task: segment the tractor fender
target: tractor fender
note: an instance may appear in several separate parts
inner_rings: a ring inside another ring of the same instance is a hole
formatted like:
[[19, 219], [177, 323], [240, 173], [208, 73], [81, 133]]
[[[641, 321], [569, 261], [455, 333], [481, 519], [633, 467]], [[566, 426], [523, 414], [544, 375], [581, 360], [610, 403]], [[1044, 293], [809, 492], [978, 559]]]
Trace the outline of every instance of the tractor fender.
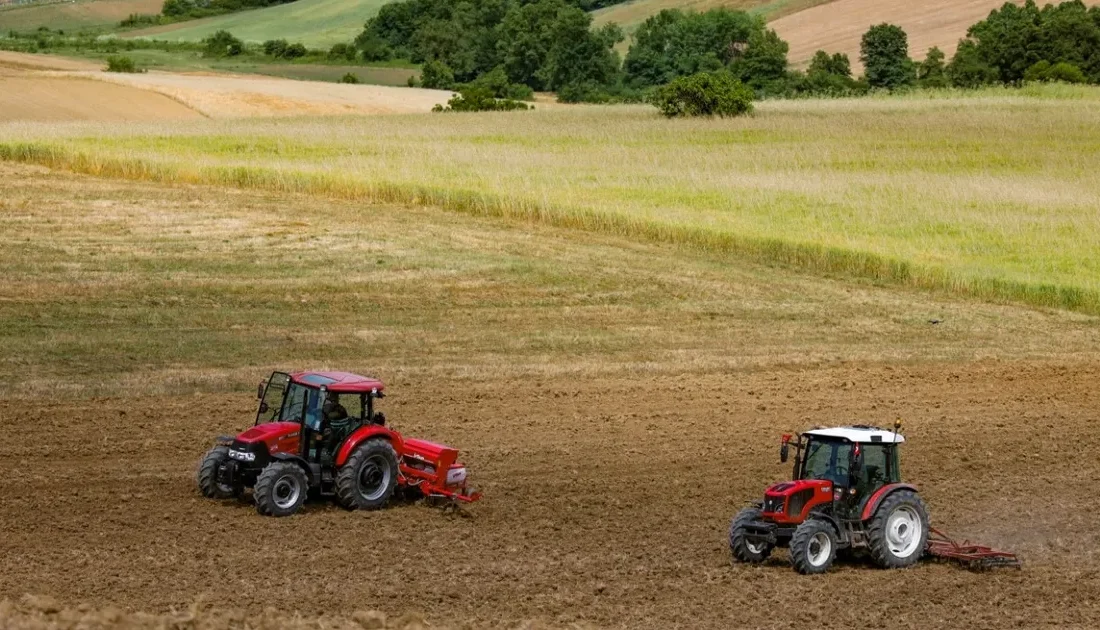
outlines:
[[289, 453], [277, 453], [271, 456], [273, 461], [288, 461], [297, 464], [306, 474], [310, 486], [319, 485], [319, 480], [313, 469], [303, 457]]
[[823, 520], [830, 523], [833, 527], [837, 536], [837, 542], [844, 546], [849, 545], [847, 528], [842, 527], [840, 521], [831, 514], [821, 509], [809, 512], [806, 520], [813, 519]]
[[866, 521], [872, 517], [880, 503], [890, 494], [896, 491], [905, 489], [917, 492], [916, 486], [910, 484], [900, 483], [886, 484], [873, 493], [866, 501], [863, 507], [861, 515], [861, 520]]
[[352, 453], [360, 444], [369, 439], [381, 437], [390, 441], [400, 457], [403, 452], [403, 441], [400, 434], [383, 426], [375, 424], [368, 424], [360, 427], [347, 437], [338, 450], [334, 463], [336, 467], [343, 466]]

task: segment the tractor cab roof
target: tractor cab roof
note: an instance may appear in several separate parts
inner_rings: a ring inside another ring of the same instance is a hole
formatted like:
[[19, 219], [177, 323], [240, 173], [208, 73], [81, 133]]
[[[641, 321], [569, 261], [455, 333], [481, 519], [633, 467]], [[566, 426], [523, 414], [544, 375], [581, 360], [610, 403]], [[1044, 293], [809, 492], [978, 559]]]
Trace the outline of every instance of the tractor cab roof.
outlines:
[[370, 393], [374, 392], [380, 394], [384, 389], [384, 385], [380, 380], [351, 373], [334, 371], [321, 372], [315, 371], [305, 371], [291, 374], [290, 378], [292, 382], [312, 387], [319, 387], [324, 386], [328, 391], [336, 393]]
[[805, 435], [846, 440], [855, 443], [901, 443], [905, 441], [903, 435], [884, 429], [863, 425], [842, 427], [822, 428], [806, 431]]

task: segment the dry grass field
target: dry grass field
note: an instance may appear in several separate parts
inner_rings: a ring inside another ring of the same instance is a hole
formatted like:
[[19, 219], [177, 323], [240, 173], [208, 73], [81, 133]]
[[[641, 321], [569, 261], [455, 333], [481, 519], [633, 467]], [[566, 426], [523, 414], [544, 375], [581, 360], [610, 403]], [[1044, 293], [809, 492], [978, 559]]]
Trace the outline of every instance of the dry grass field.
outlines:
[[[789, 59], [792, 64], [801, 65], [807, 64], [817, 50], [825, 50], [830, 53], [842, 52], [848, 55], [855, 74], [861, 73], [862, 65], [859, 60], [861, 37], [871, 26], [885, 22], [901, 26], [908, 34], [911, 57], [921, 61], [932, 46], [940, 47], [949, 59], [954, 55], [959, 39], [963, 38], [971, 25], [986, 18], [991, 11], [1003, 5], [1006, 0], [927, 0], [920, 2], [900, 0], [836, 0], [825, 5], [814, 7], [782, 17], [771, 24], [778, 34], [790, 44]], [[1086, 0], [1086, 4], [1096, 4], [1096, 0]]]
[[[1096, 471], [1093, 430], [1100, 359], [1098, 318], [800, 275], [687, 248], [433, 208], [213, 187], [115, 181], [9, 164], [1, 165], [0, 302], [0, 430], [21, 437], [0, 447], [4, 517], [0, 525], [0, 624], [7, 628], [326, 628], [371, 627], [385, 614], [389, 627], [530, 628], [805, 627], [950, 627], [963, 618], [969, 627], [1091, 627], [1100, 617], [1096, 546], [1100, 538], [1089, 500], [1062, 490]], [[486, 498], [458, 518], [415, 504], [364, 515], [317, 503], [290, 520], [261, 519], [250, 505], [205, 501], [192, 486], [192, 466], [214, 435], [249, 425], [254, 383], [274, 366], [340, 367], [377, 374], [389, 383], [385, 412], [399, 429], [459, 446]], [[982, 575], [935, 563], [892, 573], [849, 562], [823, 578], [797, 577], [780, 555], [762, 567], [730, 566], [724, 538], [731, 513], [788, 470], [775, 461], [778, 433], [822, 422], [889, 422], [900, 415], [908, 422], [905, 475], [922, 486], [937, 525], [1019, 551], [1025, 570]], [[905, 593], [889, 607], [864, 607], [866, 592]]]
[[113, 27], [131, 14], [159, 14], [164, 0], [81, 0], [0, 7], [0, 31], [30, 31], [42, 26], [52, 29], [75, 31], [100, 27]]

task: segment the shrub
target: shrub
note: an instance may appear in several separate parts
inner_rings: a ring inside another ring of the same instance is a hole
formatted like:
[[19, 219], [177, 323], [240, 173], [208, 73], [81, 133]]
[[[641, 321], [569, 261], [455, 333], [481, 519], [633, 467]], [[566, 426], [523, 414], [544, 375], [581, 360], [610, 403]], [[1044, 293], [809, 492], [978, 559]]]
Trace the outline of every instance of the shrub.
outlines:
[[156, 25], [160, 23], [160, 15], [140, 14], [133, 13], [120, 22], [120, 26], [126, 28], [132, 27]]
[[136, 73], [138, 70], [134, 62], [130, 57], [124, 56], [111, 56], [107, 58], [107, 64], [106, 72], [129, 73]]
[[1041, 80], [1046, 81], [1070, 83], [1086, 83], [1087, 79], [1082, 71], [1074, 65], [1066, 62], [1059, 62], [1049, 67], [1043, 74]]
[[529, 110], [528, 105], [519, 101], [508, 99], [495, 99], [489, 89], [482, 87], [466, 87], [460, 93], [449, 100], [446, 107], [437, 104], [432, 111], [437, 112], [453, 111], [468, 112], [494, 111]]
[[347, 84], [359, 84], [360, 82], [359, 78], [354, 73], [348, 72], [343, 75], [339, 82]]
[[266, 40], [261, 47], [265, 55], [277, 58], [282, 57], [289, 44], [286, 39]]
[[328, 54], [328, 58], [335, 60], [344, 59], [348, 61], [354, 61], [356, 54], [356, 50], [354, 46], [346, 43], [339, 43], [332, 46]]
[[407, 87], [414, 88], [418, 86], [418, 82], [415, 75], [410, 75], [407, 80]]
[[865, 77], [870, 86], [875, 88], [895, 89], [913, 84], [916, 77], [914, 64], [908, 56], [908, 45], [906, 32], [898, 26], [884, 23], [872, 27], [863, 35], [861, 43], [861, 59], [865, 68]]
[[437, 60], [431, 60], [424, 64], [421, 70], [421, 74], [420, 81], [423, 87], [433, 89], [450, 89], [454, 87], [455, 83], [453, 71], [444, 62]]
[[302, 43], [295, 43], [287, 46], [283, 52], [282, 57], [286, 59], [293, 59], [303, 57], [309, 52]]
[[491, 71], [462, 86], [457, 86], [460, 90], [466, 87], [483, 88], [487, 89], [494, 97], [517, 100], [531, 100], [534, 93], [532, 89], [525, 85], [510, 82], [508, 77], [503, 68], [499, 66]]
[[243, 43], [227, 31], [219, 29], [216, 33], [201, 41], [204, 45], [204, 56], [209, 57], [222, 57], [239, 55], [243, 50]]
[[702, 72], [686, 77], [681, 77], [656, 90], [651, 101], [665, 117], [694, 116], [738, 116], [752, 112], [754, 94], [752, 90], [733, 77], [728, 72], [721, 71], [713, 73]]

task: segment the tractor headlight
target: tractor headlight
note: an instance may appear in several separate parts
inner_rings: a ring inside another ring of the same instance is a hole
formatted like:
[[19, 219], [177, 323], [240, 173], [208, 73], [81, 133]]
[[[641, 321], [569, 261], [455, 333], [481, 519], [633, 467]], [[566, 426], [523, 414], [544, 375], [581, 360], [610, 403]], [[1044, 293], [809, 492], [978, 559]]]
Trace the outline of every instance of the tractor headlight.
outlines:
[[240, 461], [247, 462], [251, 462], [255, 461], [256, 457], [255, 453], [244, 451], [231, 450], [229, 453], [230, 458], [236, 459]]

